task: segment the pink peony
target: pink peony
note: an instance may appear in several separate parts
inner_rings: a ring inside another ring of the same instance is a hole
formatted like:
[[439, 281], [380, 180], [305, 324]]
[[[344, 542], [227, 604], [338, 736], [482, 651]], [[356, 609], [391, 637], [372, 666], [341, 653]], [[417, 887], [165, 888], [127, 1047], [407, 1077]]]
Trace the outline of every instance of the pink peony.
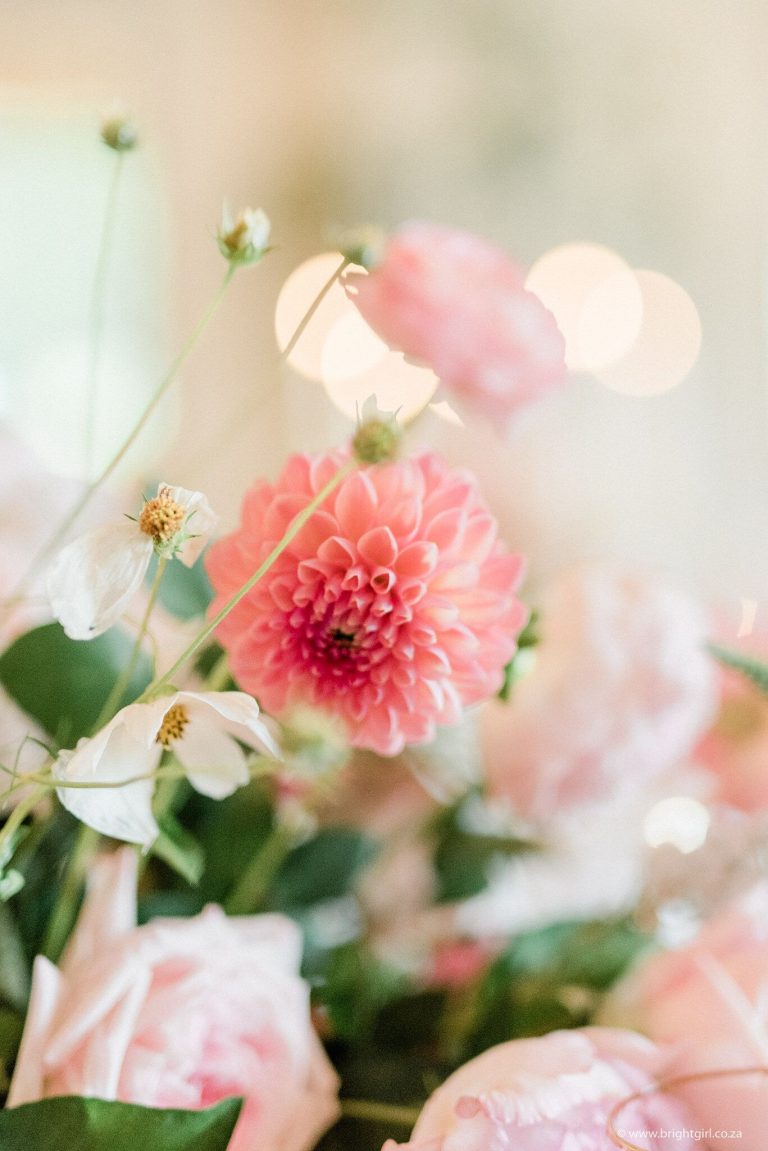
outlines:
[[[677, 950], [658, 953], [641, 962], [613, 992], [604, 1013], [612, 1021], [626, 1021], [640, 1027], [656, 1041], [675, 1045], [676, 1053], [670, 1069], [677, 1074], [761, 1065], [768, 1066], [768, 881], [763, 881], [732, 904], [725, 912], [709, 921], [691, 943]], [[703, 1127], [743, 1129], [738, 1145], [742, 1151], [763, 1151], [768, 1120], [767, 1081], [748, 1077], [711, 1079], [686, 1087], [684, 1092]], [[733, 1144], [715, 1139], [711, 1147], [726, 1149]]]
[[715, 669], [705, 650], [706, 622], [694, 603], [673, 590], [638, 577], [585, 566], [562, 576], [542, 604], [541, 640], [532, 669], [515, 687], [509, 704], [492, 703], [482, 715], [486, 765], [495, 792], [509, 797], [519, 812], [539, 819], [588, 801], [630, 793], [673, 766], [690, 751], [710, 721], [716, 700]]
[[36, 959], [27, 1021], [9, 1097], [10, 1106], [58, 1095], [75, 1094], [161, 1107], [199, 1109], [232, 1095], [244, 1095], [245, 1104], [229, 1151], [308, 1151], [337, 1115], [337, 1079], [310, 1024], [309, 990], [298, 974], [301, 947], [299, 929], [281, 915], [266, 915], [229, 919], [214, 905], [192, 919], [156, 919], [144, 927], [135, 928], [136, 853], [126, 848], [98, 863], [78, 925], [59, 970], [41, 956]]
[[[497, 692], [527, 613], [514, 594], [522, 576], [522, 561], [498, 543], [496, 522], [483, 504], [471, 475], [451, 469], [437, 456], [427, 452], [419, 457], [362, 469], [347, 477], [305, 526], [265, 576], [220, 625], [218, 636], [229, 653], [232, 672], [241, 687], [257, 696], [265, 710], [278, 714], [292, 703], [303, 702], [325, 708], [345, 723], [352, 745], [394, 756], [406, 745], [431, 740], [437, 724], [456, 724], [464, 708]], [[210, 609], [215, 613], [273, 549], [295, 517], [342, 464], [344, 455], [292, 456], [274, 485], [259, 483], [246, 495], [240, 529], [211, 547], [207, 568], [218, 596]]]
[[[427, 1101], [408, 1144], [386, 1143], [384, 1151], [438, 1151], [608, 1151], [613, 1145], [605, 1131], [610, 1110], [621, 1100], [654, 1082], [662, 1054], [652, 1043], [628, 1031], [591, 1027], [579, 1031], [551, 1033], [542, 1037], [513, 1041], [493, 1047], [457, 1070]], [[687, 1151], [700, 1145], [683, 1133], [693, 1126], [684, 1108], [672, 1098], [653, 1094], [628, 1107], [621, 1117], [624, 1128], [674, 1131], [674, 1147]], [[661, 1151], [671, 1145], [665, 1137], [651, 1138], [642, 1144], [650, 1151]]]
[[[768, 697], [736, 670], [720, 667], [721, 695], [720, 709], [714, 724], [697, 748], [695, 758], [710, 774], [716, 785], [715, 798], [726, 804], [747, 812], [764, 811], [768, 806]], [[766, 660], [764, 647], [755, 658]]]
[[523, 273], [499, 250], [475, 235], [425, 223], [408, 223], [390, 238], [383, 259], [368, 276], [348, 273], [344, 283], [366, 322], [393, 348], [428, 365], [456, 396], [473, 404], [493, 422], [507, 423], [515, 412], [565, 381], [564, 342], [553, 317], [536, 296], [525, 290]]

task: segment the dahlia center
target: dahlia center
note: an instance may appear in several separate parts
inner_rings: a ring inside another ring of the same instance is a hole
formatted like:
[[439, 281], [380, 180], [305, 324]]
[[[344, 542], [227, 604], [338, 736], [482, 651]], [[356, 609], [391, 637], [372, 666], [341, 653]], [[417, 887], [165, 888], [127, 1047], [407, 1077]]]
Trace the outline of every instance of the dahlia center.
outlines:
[[174, 703], [165, 714], [161, 725], [156, 736], [156, 742], [160, 743], [165, 749], [169, 749], [175, 741], [182, 738], [185, 729], [189, 722], [189, 715], [186, 706], [182, 703]]
[[162, 490], [158, 496], [146, 502], [142, 510], [139, 520], [139, 527], [141, 531], [152, 539], [155, 544], [167, 543], [181, 530], [186, 516], [185, 509]]

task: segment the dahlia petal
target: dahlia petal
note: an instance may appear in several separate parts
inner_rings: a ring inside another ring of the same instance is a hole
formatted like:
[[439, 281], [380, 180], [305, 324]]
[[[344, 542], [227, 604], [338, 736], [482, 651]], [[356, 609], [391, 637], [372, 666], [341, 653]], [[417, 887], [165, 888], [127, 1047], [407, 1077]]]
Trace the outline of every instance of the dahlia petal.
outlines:
[[390, 528], [385, 526], [379, 526], [365, 533], [358, 541], [358, 550], [363, 559], [369, 563], [383, 567], [389, 567], [395, 563], [398, 555], [398, 547], [397, 542]]
[[339, 491], [336, 497], [334, 510], [342, 533], [349, 538], [358, 539], [369, 529], [376, 516], [378, 498], [373, 482], [367, 472], [358, 471], [352, 474]]

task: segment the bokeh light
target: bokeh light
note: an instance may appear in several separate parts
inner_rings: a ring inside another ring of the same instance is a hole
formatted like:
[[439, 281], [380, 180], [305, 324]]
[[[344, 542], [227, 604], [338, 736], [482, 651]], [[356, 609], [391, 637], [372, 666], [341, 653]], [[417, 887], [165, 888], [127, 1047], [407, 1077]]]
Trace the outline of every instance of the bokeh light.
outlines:
[[[616, 252], [606, 246], [589, 243], [570, 243], [555, 248], [544, 254], [531, 268], [525, 286], [541, 299], [554, 315], [566, 342], [566, 363], [572, 371], [596, 371], [621, 359], [628, 352], [640, 331], [643, 313], [642, 294], [626, 261]], [[606, 284], [621, 276], [617, 289], [615, 281], [611, 290], [606, 290]]]
[[[341, 259], [339, 252], [329, 252], [312, 257], [293, 271], [284, 284], [278, 298], [275, 315], [275, 329], [277, 342], [281, 352], [285, 349], [297, 327], [323, 288], [338, 269]], [[311, 379], [318, 380], [322, 378], [322, 358], [327, 339], [335, 324], [344, 318], [357, 314], [354, 304], [349, 301], [341, 284], [337, 280], [327, 292], [287, 360], [290, 366]]]
[[324, 382], [330, 386], [354, 379], [373, 369], [389, 353], [389, 348], [372, 330], [355, 309], [335, 322], [325, 340], [321, 355], [321, 375]]
[[438, 386], [437, 377], [428, 369], [406, 361], [400, 353], [389, 351], [368, 370], [355, 376], [330, 376], [322, 381], [332, 402], [345, 414], [354, 419], [368, 396], [375, 394], [380, 410], [397, 411], [399, 420], [404, 423], [420, 412], [430, 401]]
[[672, 845], [684, 854], [688, 854], [700, 848], [706, 840], [711, 818], [708, 809], [700, 801], [688, 796], [672, 796], [664, 799], [655, 804], [646, 814], [644, 822], [644, 837], [650, 847], [659, 847], [663, 845]]
[[[626, 355], [613, 364], [595, 369], [595, 376], [607, 387], [623, 394], [639, 396], [657, 395], [671, 390], [684, 381], [696, 363], [701, 348], [702, 332], [700, 319], [695, 305], [689, 295], [675, 280], [655, 271], [642, 270], [632, 273], [642, 293], [642, 324], [638, 335]], [[617, 289], [619, 276], [604, 285], [606, 292]]]

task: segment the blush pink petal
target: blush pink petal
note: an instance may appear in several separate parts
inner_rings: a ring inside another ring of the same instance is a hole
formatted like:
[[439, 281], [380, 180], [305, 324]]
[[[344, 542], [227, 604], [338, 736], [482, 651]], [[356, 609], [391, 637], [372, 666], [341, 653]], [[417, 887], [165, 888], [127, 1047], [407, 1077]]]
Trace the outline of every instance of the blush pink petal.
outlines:
[[[540, 1038], [513, 1041], [491, 1048], [456, 1071], [427, 1101], [417, 1122], [410, 1143], [402, 1145], [404, 1151], [561, 1151], [569, 1146], [580, 1151], [606, 1151], [611, 1146], [606, 1131], [607, 1118], [615, 1104], [636, 1091], [652, 1084], [663, 1066], [661, 1049], [632, 1032], [601, 1028], [588, 1028], [577, 1031], [551, 1033]], [[674, 1129], [679, 1134], [674, 1145], [690, 1151], [699, 1144], [682, 1135], [683, 1128], [694, 1126], [684, 1107], [671, 1097], [651, 1095], [627, 1110], [626, 1127]], [[649, 1151], [660, 1151], [668, 1145], [663, 1137], [648, 1140]], [[386, 1144], [393, 1151], [398, 1144]]]
[[542, 820], [594, 801], [630, 795], [679, 763], [692, 750], [714, 714], [717, 694], [714, 664], [706, 652], [707, 620], [696, 604], [682, 593], [629, 571], [584, 565], [563, 574], [543, 597], [539, 641], [531, 670], [516, 684], [509, 703], [491, 702], [481, 716], [486, 764], [493, 790], [511, 799], [519, 813]]
[[385, 342], [411, 359], [429, 365], [450, 392], [498, 424], [506, 424], [517, 411], [565, 382], [564, 342], [553, 317], [539, 299], [525, 289], [523, 274], [503, 253], [475, 235], [415, 221], [404, 226], [391, 237], [381, 262], [367, 276], [348, 272], [344, 285], [366, 321]]
[[[300, 702], [329, 711], [345, 724], [351, 745], [394, 756], [409, 744], [430, 741], [438, 725], [457, 723], [462, 708], [493, 695], [501, 685], [504, 667], [513, 654], [528, 613], [515, 595], [523, 574], [522, 558], [508, 553], [498, 539], [496, 526], [468, 473], [454, 470], [432, 453], [355, 472], [345, 479], [265, 576], [219, 626], [218, 635], [229, 654], [233, 676], [275, 715]], [[308, 503], [345, 457], [339, 452], [327, 456], [291, 458], [272, 488], [261, 484], [246, 497], [241, 529], [212, 546], [207, 565], [216, 593], [212, 614], [252, 575], [255, 559], [274, 549], [290, 520], [279, 511], [288, 504], [292, 516]], [[250, 514], [258, 502], [259, 518]]]
[[[11, 1105], [60, 1094], [82, 1094], [161, 1107], [201, 1108], [233, 1095], [243, 1095], [246, 1103], [229, 1151], [308, 1151], [337, 1115], [337, 1078], [310, 1024], [309, 990], [298, 974], [302, 948], [298, 928], [280, 915], [228, 918], [216, 906], [191, 919], [156, 919], [140, 929], [125, 921], [128, 899], [135, 906], [136, 853], [125, 849], [101, 861], [93, 877], [84, 910], [60, 973], [43, 958], [36, 961], [31, 1003], [10, 1095]], [[107, 903], [112, 889], [119, 909], [112, 915]], [[107, 923], [99, 925], [99, 914], [107, 914]]]

